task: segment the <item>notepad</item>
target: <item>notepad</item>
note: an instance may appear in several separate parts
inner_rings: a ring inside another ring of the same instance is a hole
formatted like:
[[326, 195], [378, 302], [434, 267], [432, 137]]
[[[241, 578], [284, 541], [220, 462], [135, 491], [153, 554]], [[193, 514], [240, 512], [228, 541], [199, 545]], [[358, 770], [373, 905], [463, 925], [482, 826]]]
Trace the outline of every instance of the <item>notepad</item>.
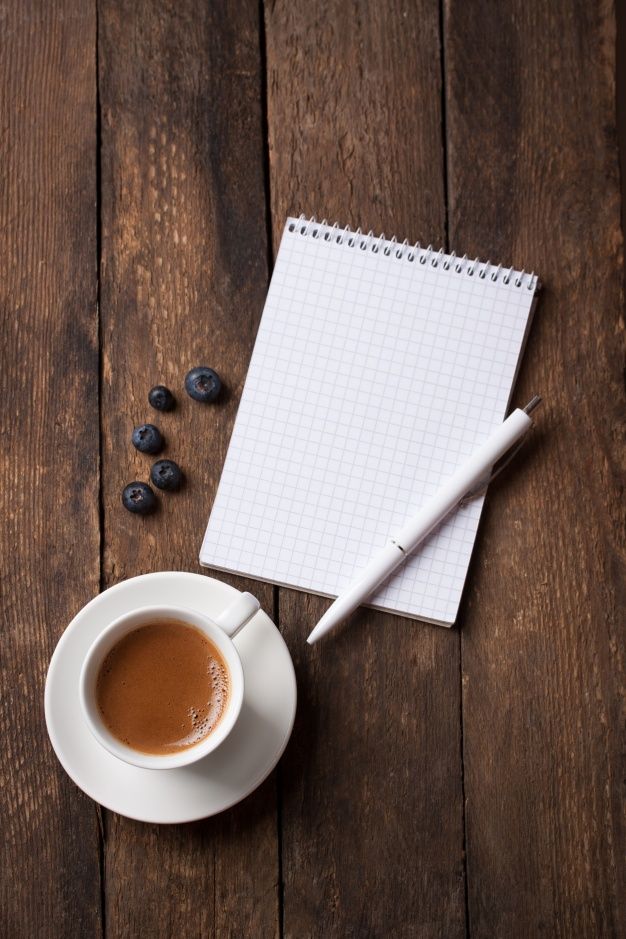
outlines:
[[[287, 219], [223, 471], [199, 557], [203, 565], [334, 598], [380, 547], [438, 488], [505, 417], [530, 322], [537, 285], [535, 275], [437, 251], [309, 220]], [[483, 497], [460, 507], [378, 591], [370, 606], [445, 625], [455, 622], [482, 509]]]

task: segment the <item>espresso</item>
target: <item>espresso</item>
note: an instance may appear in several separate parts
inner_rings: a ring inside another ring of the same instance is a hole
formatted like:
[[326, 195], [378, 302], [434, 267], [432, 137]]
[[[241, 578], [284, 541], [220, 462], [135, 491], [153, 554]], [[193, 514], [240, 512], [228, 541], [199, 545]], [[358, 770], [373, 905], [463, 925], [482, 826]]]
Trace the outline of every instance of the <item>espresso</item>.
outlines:
[[215, 729], [227, 707], [229, 695], [229, 673], [226, 663], [216, 646], [199, 630], [186, 623], [168, 620], [142, 626], [123, 637], [112, 649], [103, 661], [97, 678], [96, 699], [102, 719], [112, 734], [131, 748], [147, 754], [164, 755], [179, 752], [200, 743]]

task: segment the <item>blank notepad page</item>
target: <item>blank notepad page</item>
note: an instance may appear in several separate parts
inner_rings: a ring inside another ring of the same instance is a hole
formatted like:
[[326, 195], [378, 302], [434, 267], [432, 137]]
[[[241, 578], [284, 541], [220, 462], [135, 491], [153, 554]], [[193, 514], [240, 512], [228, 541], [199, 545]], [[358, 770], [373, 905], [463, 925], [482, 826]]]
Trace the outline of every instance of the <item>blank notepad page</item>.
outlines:
[[[222, 476], [199, 557], [204, 565], [334, 597], [505, 417], [530, 317], [537, 282], [534, 276], [407, 246], [311, 222], [287, 220]], [[484, 500], [478, 498], [457, 510], [372, 598], [372, 606], [448, 625], [455, 620]]]

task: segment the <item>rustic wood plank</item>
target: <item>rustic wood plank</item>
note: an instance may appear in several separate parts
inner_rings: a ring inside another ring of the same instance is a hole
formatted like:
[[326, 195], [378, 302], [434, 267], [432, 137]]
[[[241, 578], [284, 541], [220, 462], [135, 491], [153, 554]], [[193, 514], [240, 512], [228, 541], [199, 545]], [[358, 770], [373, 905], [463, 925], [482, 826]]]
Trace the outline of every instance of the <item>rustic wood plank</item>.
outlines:
[[0, 932], [8, 937], [100, 935], [99, 845], [96, 807], [76, 789], [58, 765], [48, 741], [43, 718], [44, 681], [50, 655], [67, 622], [99, 588], [97, 274], [95, 5], [69, 0], [53, 5], [36, 2], [4, 4], [0, 13], [2, 44], [0, 71], [2, 170], [0, 176], [0, 306], [2, 345], [0, 429], [2, 438], [0, 498], [3, 624], [1, 673], [3, 690], [0, 723], [5, 758], [0, 797], [3, 818], [0, 891]]
[[535, 390], [546, 396], [536, 441], [523, 462], [490, 492], [471, 578], [462, 633], [464, 739], [470, 922], [472, 936], [616, 936], [626, 934], [623, 856], [625, 843], [619, 788], [625, 769], [619, 743], [623, 727], [625, 584], [624, 427], [622, 253], [615, 132], [613, 5], [519, 0], [501, 5], [447, 1], [445, 19], [451, 244], [460, 250], [537, 269], [546, 285], [515, 398], [520, 403]]
[[[304, 639], [328, 602], [303, 594], [280, 590], [280, 622], [297, 665], [300, 701], [293, 741], [281, 766], [285, 937], [464, 936], [463, 846], [460, 746], [459, 633], [364, 611], [350, 629], [311, 649]], [[287, 213], [305, 213], [441, 244], [445, 235], [438, 5], [433, 2], [398, 4], [332, 2], [323, 6], [292, 0], [268, 5], [266, 11], [272, 216], [275, 249]]]
[[[267, 273], [258, 5], [250, 0], [229, 4], [102, 2], [100, 6], [100, 90], [102, 106], [102, 273], [105, 578], [107, 584], [143, 571], [163, 569], [199, 570], [197, 555], [228, 443], [266, 290]], [[273, 779], [238, 808], [203, 824], [170, 828], [140, 825], [113, 815], [107, 815], [106, 864], [107, 926], [113, 935], [275, 935], [278, 921], [278, 873], [275, 784]], [[178, 396], [178, 409], [155, 420], [167, 436], [167, 454], [178, 460], [189, 478], [184, 492], [162, 499], [162, 509], [153, 517], [142, 520], [125, 513], [120, 504], [121, 487], [132, 478], [146, 478], [150, 462], [132, 450], [129, 440], [133, 424], [156, 416], [147, 405], [148, 388], [158, 381], [169, 385]], [[183, 377], [190, 366], [205, 363], [217, 368], [229, 388], [220, 405], [204, 407], [191, 401], [182, 390]], [[271, 613], [272, 588], [256, 584], [251, 587]]]

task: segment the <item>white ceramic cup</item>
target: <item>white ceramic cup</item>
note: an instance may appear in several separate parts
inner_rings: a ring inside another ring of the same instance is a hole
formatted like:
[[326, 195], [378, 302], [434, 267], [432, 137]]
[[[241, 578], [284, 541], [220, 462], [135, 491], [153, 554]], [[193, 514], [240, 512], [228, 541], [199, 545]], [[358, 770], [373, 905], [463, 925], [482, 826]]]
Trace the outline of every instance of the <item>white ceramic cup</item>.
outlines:
[[[113, 755], [126, 762], [143, 768], [158, 769], [176, 768], [196, 762], [217, 748], [230, 733], [240, 713], [244, 691], [244, 675], [239, 655], [232, 639], [252, 618], [260, 607], [258, 600], [249, 593], [241, 593], [220, 616], [214, 619], [199, 611], [177, 606], [154, 606], [142, 607], [123, 615], [111, 623], [96, 639], [87, 653], [79, 679], [79, 693], [84, 718], [95, 739]], [[164, 755], [143, 753], [126, 745], [111, 733], [102, 720], [96, 700], [96, 684], [99, 671], [106, 656], [116, 643], [130, 632], [144, 625], [165, 620], [175, 620], [195, 626], [214, 643], [226, 663], [229, 674], [229, 696], [226, 708], [217, 726], [200, 742], [184, 750]]]

